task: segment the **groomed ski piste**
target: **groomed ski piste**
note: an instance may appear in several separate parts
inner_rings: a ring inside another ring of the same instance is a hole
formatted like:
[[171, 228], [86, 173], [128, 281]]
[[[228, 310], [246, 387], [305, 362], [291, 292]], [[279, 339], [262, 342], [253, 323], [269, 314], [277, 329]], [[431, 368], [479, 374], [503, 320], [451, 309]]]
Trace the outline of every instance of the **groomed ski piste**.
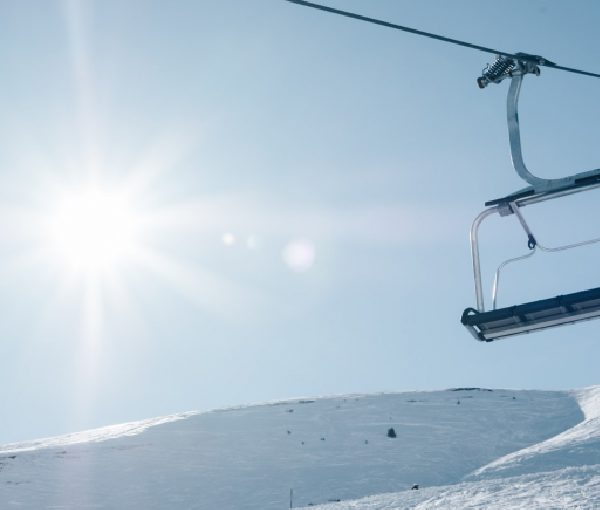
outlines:
[[[293, 508], [382, 510], [416, 508], [600, 508], [600, 386], [574, 391], [540, 391], [458, 388], [443, 391], [391, 393], [296, 399], [199, 413], [194, 412], [114, 426], [60, 437], [0, 446], [0, 499], [3, 508], [36, 509], [138, 509], [281, 509], [290, 507], [290, 488]], [[392, 427], [397, 437], [387, 437]]]

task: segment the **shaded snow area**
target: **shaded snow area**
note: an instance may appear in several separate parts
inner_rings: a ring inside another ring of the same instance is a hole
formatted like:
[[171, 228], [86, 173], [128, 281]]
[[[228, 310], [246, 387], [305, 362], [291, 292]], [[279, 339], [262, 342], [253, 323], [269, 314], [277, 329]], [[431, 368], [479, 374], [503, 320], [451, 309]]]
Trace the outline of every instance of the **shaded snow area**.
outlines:
[[[475, 508], [531, 508], [600, 507], [600, 387], [574, 392], [552, 392], [467, 389], [296, 400], [201, 413], [191, 413], [104, 428], [56, 438], [0, 447], [0, 500], [2, 508], [121, 509], [288, 509], [291, 488], [294, 507], [309, 506], [322, 509]], [[397, 433], [395, 438], [387, 437], [390, 427]], [[413, 484], [419, 484], [420, 490], [409, 490]]]

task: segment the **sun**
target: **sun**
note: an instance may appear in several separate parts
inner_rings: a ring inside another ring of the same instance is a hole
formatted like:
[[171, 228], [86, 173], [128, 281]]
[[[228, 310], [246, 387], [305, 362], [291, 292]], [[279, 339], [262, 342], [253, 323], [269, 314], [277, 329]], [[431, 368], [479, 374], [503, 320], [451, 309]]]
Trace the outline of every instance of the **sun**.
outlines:
[[72, 270], [77, 272], [96, 273], [113, 269], [132, 256], [139, 241], [142, 219], [136, 210], [128, 193], [124, 190], [105, 189], [100, 186], [90, 186], [83, 188], [69, 191], [63, 194], [47, 217], [46, 230], [50, 251]]

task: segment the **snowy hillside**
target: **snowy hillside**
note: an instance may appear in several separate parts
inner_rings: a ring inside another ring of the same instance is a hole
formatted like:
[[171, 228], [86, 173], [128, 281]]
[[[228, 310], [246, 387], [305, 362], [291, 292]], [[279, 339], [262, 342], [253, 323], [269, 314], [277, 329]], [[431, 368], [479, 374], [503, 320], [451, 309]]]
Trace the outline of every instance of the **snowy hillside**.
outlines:
[[[111, 427], [51, 439], [0, 447], [0, 499], [7, 508], [112, 508], [277, 509], [289, 508], [290, 488], [294, 491], [294, 507], [317, 505], [330, 509], [452, 508], [502, 506], [542, 507], [578, 504], [585, 506], [600, 505], [600, 387], [574, 392], [553, 392], [465, 389], [296, 400], [201, 413], [191, 413]], [[391, 427], [396, 431], [396, 439], [386, 435]], [[413, 484], [420, 484], [420, 491], [410, 490]]]
[[359, 509], [364, 510], [389, 510], [403, 508], [521, 508], [525, 509], [536, 508], [600, 508], [600, 386], [572, 393], [577, 399], [585, 416], [584, 421], [558, 435], [502, 457], [484, 466], [465, 478], [464, 482], [447, 486], [432, 487], [417, 491], [407, 491], [376, 496], [354, 501], [315, 507], [321, 510]]

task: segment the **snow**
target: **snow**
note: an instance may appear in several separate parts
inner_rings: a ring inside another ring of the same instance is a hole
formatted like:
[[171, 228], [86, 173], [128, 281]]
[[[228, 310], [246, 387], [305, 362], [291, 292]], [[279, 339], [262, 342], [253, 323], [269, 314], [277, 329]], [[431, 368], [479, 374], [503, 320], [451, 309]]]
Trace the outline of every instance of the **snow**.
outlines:
[[28, 442], [9, 444], [0, 447], [0, 453], [11, 453], [37, 450], [45, 448], [57, 447], [61, 447], [83, 443], [90, 443], [103, 441], [115, 438], [131, 436], [136, 436], [150, 427], [172, 422], [194, 415], [199, 413], [190, 412], [157, 418], [103, 427], [82, 432], [79, 432], [58, 437], [45, 438]]
[[[422, 508], [529, 508], [600, 507], [600, 386], [576, 391], [528, 391], [472, 389], [301, 399], [199, 413], [186, 413], [58, 437], [0, 447], [0, 500], [6, 508], [114, 509], [118, 508], [273, 509], [288, 508], [290, 488], [294, 490], [294, 507], [309, 506], [324, 510]], [[398, 433], [394, 440], [386, 436], [390, 426]], [[420, 490], [410, 490], [418, 482]]]
[[486, 477], [497, 476], [499, 472], [506, 476], [528, 473], [551, 468], [561, 468], [567, 461], [569, 466], [584, 466], [594, 461], [600, 464], [600, 386], [586, 390], [573, 393], [579, 402], [585, 418], [583, 422], [547, 440], [500, 458], [476, 471], [473, 476], [480, 477]]
[[600, 507], [600, 465], [577, 468], [568, 468], [552, 471], [506, 478], [488, 480], [484, 482], [469, 482], [443, 487], [434, 487], [421, 490], [379, 495], [358, 500], [308, 507], [314, 510], [384, 510], [415, 509], [422, 510], [435, 508], [450, 509], [487, 509], [491, 508], [514, 509], [559, 509], [572, 508], [587, 509]]
[[340, 504], [312, 507], [324, 510], [356, 509], [382, 510], [406, 508], [428, 509], [433, 508], [508, 508], [530, 509], [535, 508], [600, 508], [600, 387], [593, 387], [570, 393], [579, 403], [584, 417], [583, 421], [557, 435], [501, 457], [481, 467], [466, 477], [465, 481], [446, 486], [431, 487], [423, 490], [380, 495]]

